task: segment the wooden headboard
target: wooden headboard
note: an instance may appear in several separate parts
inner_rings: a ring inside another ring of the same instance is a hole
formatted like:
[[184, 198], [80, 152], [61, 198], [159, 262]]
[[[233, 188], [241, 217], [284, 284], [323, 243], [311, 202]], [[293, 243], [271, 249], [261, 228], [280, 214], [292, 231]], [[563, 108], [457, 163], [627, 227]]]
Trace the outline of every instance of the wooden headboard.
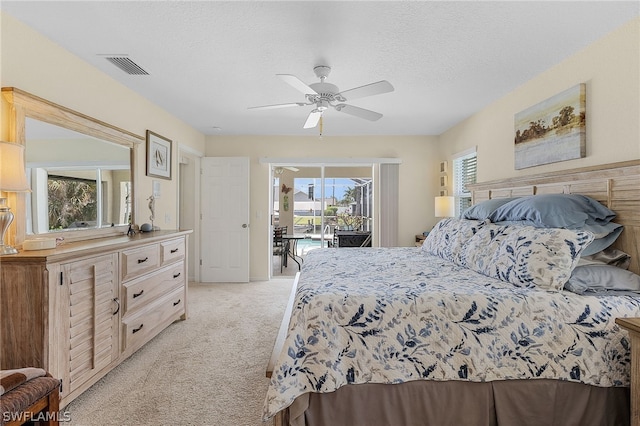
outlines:
[[624, 226], [624, 231], [612, 246], [627, 253], [631, 256], [631, 265], [629, 269], [640, 275], [640, 160], [629, 161], [554, 172], [546, 174], [523, 176], [500, 180], [478, 183], [470, 185], [474, 204], [489, 199], [555, 193], [580, 194], [592, 197], [615, 212], [617, 217], [613, 221]]

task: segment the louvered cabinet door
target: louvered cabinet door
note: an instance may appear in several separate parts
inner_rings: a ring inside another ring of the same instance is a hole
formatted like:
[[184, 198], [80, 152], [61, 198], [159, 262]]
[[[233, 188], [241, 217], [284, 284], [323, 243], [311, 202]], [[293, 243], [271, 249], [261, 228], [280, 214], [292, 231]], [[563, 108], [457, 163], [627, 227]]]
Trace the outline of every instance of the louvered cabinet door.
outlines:
[[68, 324], [65, 324], [65, 337], [63, 341], [69, 354], [62, 359], [65, 364], [62, 369], [65, 375], [63, 379], [63, 394], [81, 392], [92, 383], [87, 383], [98, 373], [117, 361], [119, 356], [119, 336], [120, 308], [118, 274], [118, 254], [113, 253], [61, 265], [62, 282], [68, 303]]

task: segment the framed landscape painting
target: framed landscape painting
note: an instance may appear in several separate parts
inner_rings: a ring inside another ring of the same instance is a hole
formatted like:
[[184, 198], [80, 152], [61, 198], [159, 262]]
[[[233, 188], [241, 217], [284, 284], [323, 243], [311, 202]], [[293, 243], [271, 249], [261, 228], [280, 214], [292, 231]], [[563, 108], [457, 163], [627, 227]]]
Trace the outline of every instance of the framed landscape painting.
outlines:
[[586, 100], [586, 89], [585, 84], [581, 83], [515, 115], [515, 169], [522, 169], [535, 166], [585, 157], [586, 153], [586, 129], [585, 122]]

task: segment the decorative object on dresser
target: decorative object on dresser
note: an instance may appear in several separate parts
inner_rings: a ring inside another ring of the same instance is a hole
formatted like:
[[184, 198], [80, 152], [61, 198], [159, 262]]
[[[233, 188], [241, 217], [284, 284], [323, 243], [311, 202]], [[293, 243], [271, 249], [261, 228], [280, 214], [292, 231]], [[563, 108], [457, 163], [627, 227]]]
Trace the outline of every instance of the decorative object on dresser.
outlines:
[[170, 180], [172, 179], [172, 141], [151, 131], [147, 130], [146, 133], [146, 147], [147, 151], [146, 166], [146, 176], [155, 177]]
[[97, 239], [63, 244], [52, 250], [22, 252], [2, 259], [0, 305], [2, 315], [0, 355], [3, 369], [19, 368], [25, 365], [43, 368], [62, 381], [61, 408], [67, 404], [174, 321], [187, 318], [187, 238], [190, 231], [159, 231], [151, 233]]
[[22, 192], [29, 191], [29, 186], [26, 177], [24, 165], [24, 146], [14, 143], [0, 141], [0, 255], [17, 254], [17, 249], [5, 243], [5, 235], [7, 230], [13, 221], [14, 215], [7, 203], [7, 198], [2, 196], [2, 192]]

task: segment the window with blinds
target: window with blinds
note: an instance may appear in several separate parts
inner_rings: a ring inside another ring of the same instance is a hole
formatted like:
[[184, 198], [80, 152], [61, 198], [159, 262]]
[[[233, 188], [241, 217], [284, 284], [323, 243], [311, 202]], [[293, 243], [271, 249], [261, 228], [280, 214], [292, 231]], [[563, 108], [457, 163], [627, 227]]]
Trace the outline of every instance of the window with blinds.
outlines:
[[476, 182], [477, 170], [477, 157], [476, 148], [453, 156], [453, 189], [456, 202], [456, 215], [458, 218], [464, 210], [471, 206], [472, 199], [470, 191], [467, 186]]

